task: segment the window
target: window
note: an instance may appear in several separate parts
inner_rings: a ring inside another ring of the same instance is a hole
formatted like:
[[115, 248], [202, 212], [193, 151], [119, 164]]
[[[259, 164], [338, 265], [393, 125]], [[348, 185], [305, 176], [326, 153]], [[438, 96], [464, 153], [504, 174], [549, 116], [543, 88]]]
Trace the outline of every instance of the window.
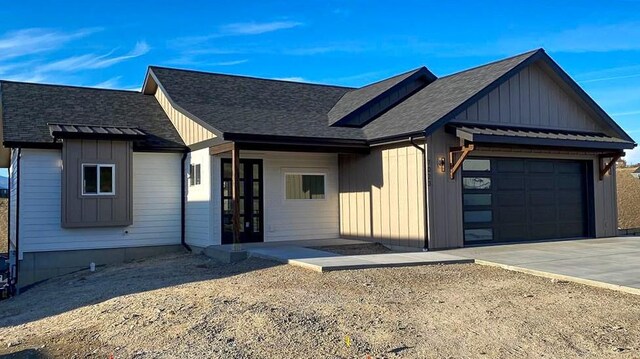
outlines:
[[115, 164], [82, 164], [82, 195], [115, 195]]
[[484, 210], [482, 211], [465, 211], [464, 214], [464, 222], [467, 223], [490, 222], [492, 221], [492, 211], [490, 210]]
[[463, 163], [463, 170], [466, 171], [489, 171], [491, 170], [490, 161], [491, 160], [485, 159], [466, 159]]
[[467, 177], [463, 178], [463, 188], [466, 189], [490, 189], [491, 187], [491, 178], [477, 177]]
[[476, 229], [465, 229], [464, 232], [465, 240], [469, 242], [478, 241], [487, 241], [493, 239], [493, 230], [490, 228], [480, 228]]
[[492, 201], [491, 202], [492, 199], [491, 194], [474, 194], [467, 193], [463, 194], [463, 204], [466, 206], [490, 206]]
[[201, 165], [199, 164], [191, 164], [189, 170], [189, 180], [190, 186], [192, 186], [201, 184]]
[[285, 198], [289, 200], [306, 199], [325, 199], [325, 174], [311, 174], [285, 173]]

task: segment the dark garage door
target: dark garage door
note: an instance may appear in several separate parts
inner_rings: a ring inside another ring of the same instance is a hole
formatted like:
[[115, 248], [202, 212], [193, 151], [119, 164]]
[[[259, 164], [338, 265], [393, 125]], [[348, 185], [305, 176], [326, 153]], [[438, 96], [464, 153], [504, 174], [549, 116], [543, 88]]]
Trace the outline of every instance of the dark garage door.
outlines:
[[464, 237], [466, 244], [473, 244], [581, 237], [587, 237], [588, 229], [587, 162], [578, 161], [507, 158], [470, 158], [464, 161], [462, 172]]

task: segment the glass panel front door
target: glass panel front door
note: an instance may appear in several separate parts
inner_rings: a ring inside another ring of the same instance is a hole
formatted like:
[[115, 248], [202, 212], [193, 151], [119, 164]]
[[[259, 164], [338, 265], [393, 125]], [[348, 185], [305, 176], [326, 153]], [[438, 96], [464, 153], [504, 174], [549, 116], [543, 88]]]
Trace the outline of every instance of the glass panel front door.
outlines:
[[[240, 159], [239, 176], [240, 243], [258, 242], [262, 242], [264, 238], [263, 233], [263, 207], [262, 194], [263, 190], [262, 167], [262, 160], [246, 159]], [[221, 163], [222, 185], [221, 193], [222, 203], [222, 244], [229, 244], [233, 243], [233, 232], [232, 167], [231, 159], [222, 159]]]

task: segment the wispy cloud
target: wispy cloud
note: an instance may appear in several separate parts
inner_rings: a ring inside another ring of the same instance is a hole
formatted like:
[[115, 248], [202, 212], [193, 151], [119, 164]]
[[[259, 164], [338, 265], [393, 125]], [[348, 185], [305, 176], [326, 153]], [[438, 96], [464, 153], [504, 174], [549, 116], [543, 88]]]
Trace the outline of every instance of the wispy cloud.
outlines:
[[243, 36], [257, 35], [295, 28], [303, 25], [303, 23], [295, 21], [273, 21], [271, 22], [244, 22], [225, 24], [218, 27], [214, 32], [205, 35], [182, 37], [170, 41], [170, 44], [177, 48], [186, 48], [199, 44], [204, 44], [212, 40], [226, 37]]
[[113, 56], [113, 51], [106, 54], [88, 54], [70, 57], [39, 66], [35, 68], [35, 73], [62, 72], [74, 72], [91, 69], [101, 69], [106, 68], [127, 60], [142, 56], [151, 51], [149, 46], [146, 42], [142, 41], [136, 44], [133, 50], [123, 55]]
[[211, 65], [215, 66], [232, 66], [241, 64], [246, 63], [250, 60], [246, 59], [243, 59], [241, 60], [236, 60], [226, 61], [216, 62]]
[[640, 65], [632, 65], [630, 66], [621, 66], [609, 68], [601, 69], [594, 71], [587, 72], [579, 74], [578, 73], [576, 77], [578, 81], [583, 84], [598, 82], [610, 81], [627, 79], [631, 78], [640, 77]]
[[113, 89], [120, 88], [120, 82], [122, 78], [122, 76], [116, 76], [103, 81], [91, 86], [92, 87]]
[[637, 111], [631, 111], [612, 113], [611, 116], [614, 117], [618, 117], [631, 116], [640, 115], [640, 110], [635, 110]]
[[255, 35], [293, 28], [303, 25], [301, 22], [291, 21], [273, 21], [271, 22], [255, 22], [233, 23], [221, 26], [220, 29], [222, 35]]
[[309, 81], [302, 77], [292, 76], [294, 77], [282, 77], [272, 78], [275, 80], [285, 81], [296, 82], [309, 82]]
[[4, 60], [50, 51], [58, 48], [66, 43], [92, 34], [100, 30], [99, 28], [82, 29], [70, 32], [62, 32], [54, 30], [38, 28], [31, 28], [8, 32], [0, 37], [0, 60]]

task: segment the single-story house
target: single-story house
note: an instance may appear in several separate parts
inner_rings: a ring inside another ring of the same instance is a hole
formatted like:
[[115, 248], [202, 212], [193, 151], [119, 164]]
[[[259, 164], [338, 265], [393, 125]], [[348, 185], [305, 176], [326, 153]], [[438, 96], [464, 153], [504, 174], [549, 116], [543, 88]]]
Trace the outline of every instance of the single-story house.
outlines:
[[617, 236], [615, 161], [637, 144], [541, 49], [438, 78], [424, 66], [360, 88], [301, 83], [150, 66], [140, 92], [1, 81], [2, 163], [10, 169], [9, 241], [12, 277], [20, 287], [70, 270], [171, 250], [183, 245], [195, 250], [219, 244], [345, 238], [365, 239], [390, 245], [434, 250], [482, 244], [549, 239]]

